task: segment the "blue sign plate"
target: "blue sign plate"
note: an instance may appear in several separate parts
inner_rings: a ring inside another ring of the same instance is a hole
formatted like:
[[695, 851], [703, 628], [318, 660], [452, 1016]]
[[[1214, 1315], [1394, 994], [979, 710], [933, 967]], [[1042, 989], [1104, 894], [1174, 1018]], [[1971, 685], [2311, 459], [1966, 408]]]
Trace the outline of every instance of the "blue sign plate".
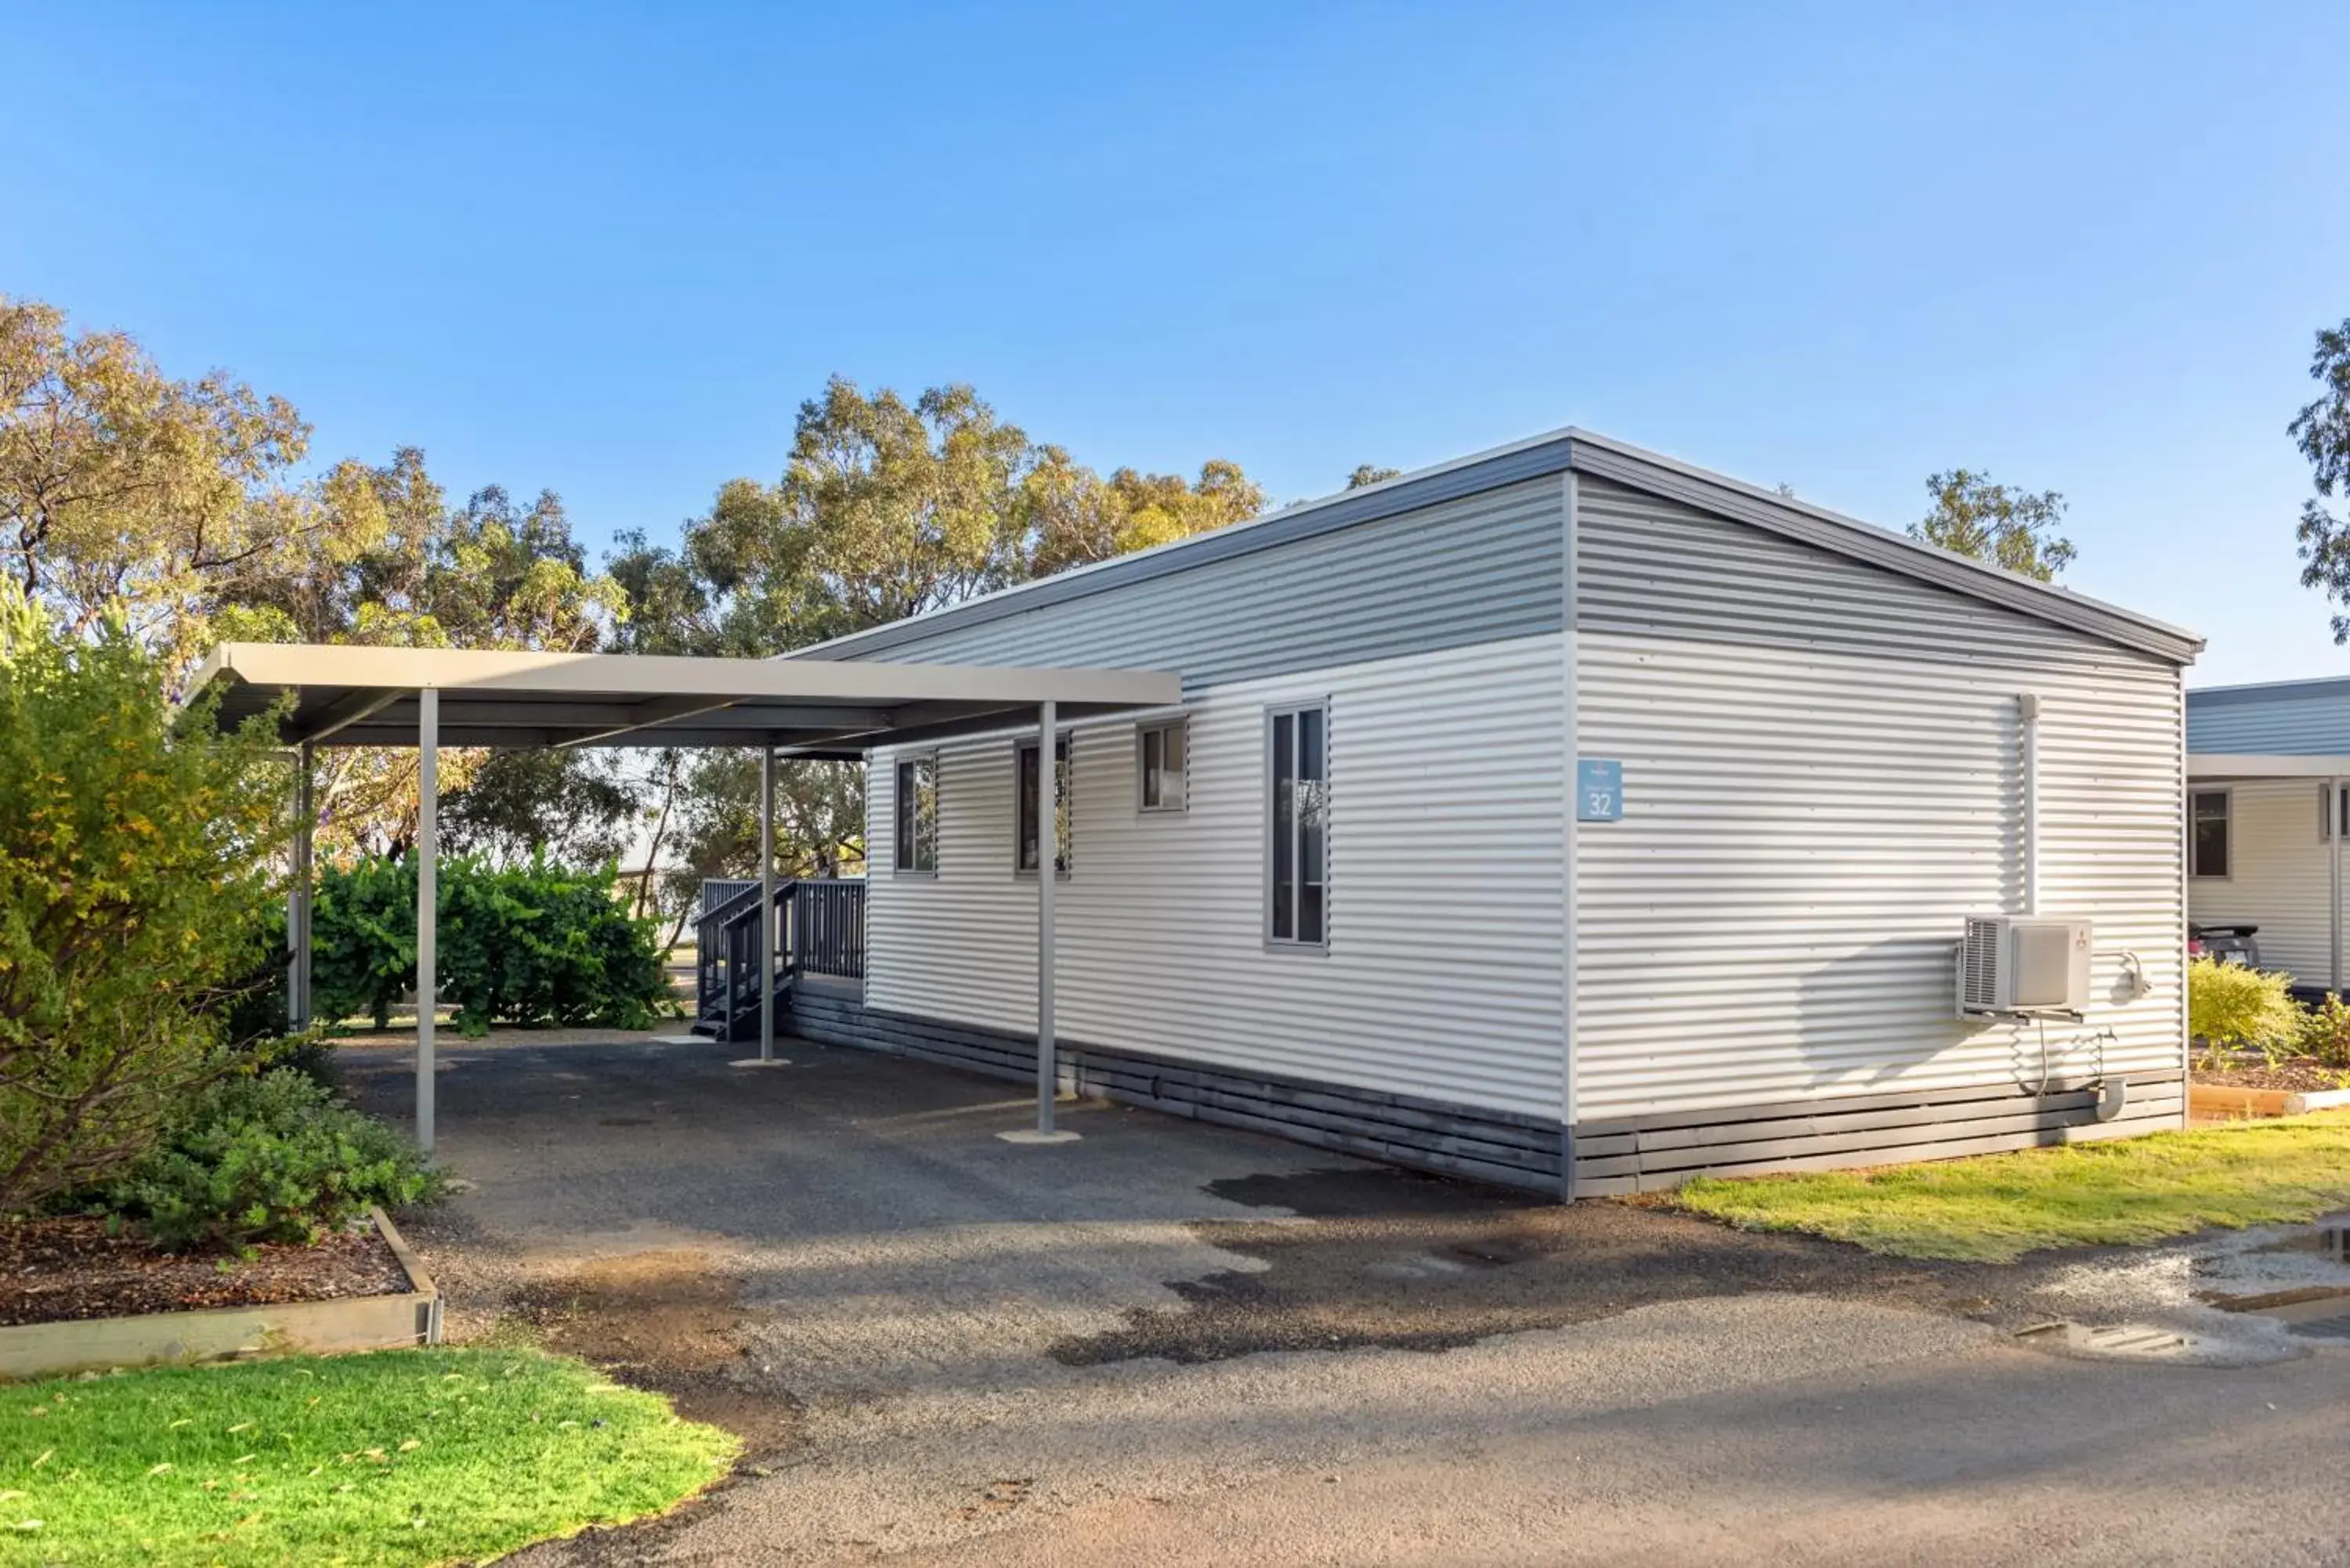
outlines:
[[1623, 768], [1620, 761], [1602, 759], [1579, 759], [1576, 767], [1576, 820], [1584, 822], [1615, 822], [1623, 816]]

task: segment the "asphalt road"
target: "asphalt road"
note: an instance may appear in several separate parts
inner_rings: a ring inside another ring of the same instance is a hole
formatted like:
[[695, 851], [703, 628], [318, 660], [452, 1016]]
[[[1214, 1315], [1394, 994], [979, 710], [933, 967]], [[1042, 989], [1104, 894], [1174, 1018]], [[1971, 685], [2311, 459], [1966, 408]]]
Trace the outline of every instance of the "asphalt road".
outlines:
[[[754, 1451], [740, 1477], [668, 1521], [536, 1549], [522, 1563], [2350, 1563], [2340, 1495], [2350, 1468], [2350, 1350], [2199, 1305], [2199, 1292], [2323, 1283], [2340, 1262], [2262, 1238], [1989, 1268], [1895, 1262], [1806, 1239], [1747, 1237], [1648, 1208], [1548, 1205], [1399, 1174], [1250, 1136], [1097, 1106], [1066, 1111], [1082, 1143], [1024, 1149], [992, 1136], [1026, 1119], [1016, 1090], [934, 1067], [792, 1043], [788, 1069], [732, 1071], [725, 1047], [629, 1043], [456, 1046], [441, 1078], [442, 1150], [473, 1190], [408, 1228], [449, 1293], [456, 1335], [527, 1334], [598, 1360], [746, 1435]], [[2178, 1327], [2204, 1365], [2079, 1359], [2015, 1331], [2054, 1316]], [[405, 1052], [352, 1052], [357, 1090], [389, 1111], [405, 1096]]]

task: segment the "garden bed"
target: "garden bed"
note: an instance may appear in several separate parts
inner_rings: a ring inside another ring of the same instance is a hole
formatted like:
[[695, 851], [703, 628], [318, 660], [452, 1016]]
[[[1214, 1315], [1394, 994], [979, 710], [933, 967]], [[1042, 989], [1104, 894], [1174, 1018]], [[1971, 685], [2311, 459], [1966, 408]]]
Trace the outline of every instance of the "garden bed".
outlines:
[[2210, 1063], [2194, 1069], [2189, 1091], [2190, 1115], [2199, 1119], [2292, 1116], [2350, 1106], [2350, 1072], [2304, 1057], [2273, 1059], [2244, 1058], [2220, 1064]]
[[387, 1240], [370, 1226], [359, 1227], [314, 1245], [261, 1244], [249, 1259], [217, 1251], [164, 1251], [118, 1226], [113, 1235], [101, 1219], [72, 1217], [13, 1220], [0, 1226], [0, 1326], [380, 1295], [409, 1291], [410, 1278]]
[[279, 1351], [338, 1352], [436, 1343], [440, 1315], [437, 1292], [380, 1209], [365, 1222], [315, 1246], [262, 1245], [249, 1258], [216, 1253], [170, 1254], [127, 1235], [108, 1236], [103, 1221], [84, 1219], [21, 1220], [0, 1228], [0, 1379], [163, 1362], [212, 1360]]

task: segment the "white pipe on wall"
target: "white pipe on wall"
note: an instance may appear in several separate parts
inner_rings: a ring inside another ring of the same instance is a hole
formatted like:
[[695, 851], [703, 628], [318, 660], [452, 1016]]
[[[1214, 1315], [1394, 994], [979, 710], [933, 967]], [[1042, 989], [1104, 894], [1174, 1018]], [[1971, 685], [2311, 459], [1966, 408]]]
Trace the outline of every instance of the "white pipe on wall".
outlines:
[[2039, 914], [2040, 875], [2039, 792], [2038, 786], [2040, 698], [2034, 693], [2020, 693], [2016, 699], [2020, 717], [2022, 783], [2022, 915], [2033, 916]]

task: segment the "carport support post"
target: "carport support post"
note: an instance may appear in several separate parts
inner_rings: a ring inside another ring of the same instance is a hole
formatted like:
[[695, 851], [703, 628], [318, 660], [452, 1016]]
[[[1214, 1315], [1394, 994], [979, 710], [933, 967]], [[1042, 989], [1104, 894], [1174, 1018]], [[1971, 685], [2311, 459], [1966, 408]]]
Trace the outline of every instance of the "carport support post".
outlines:
[[310, 1024], [311, 915], [312, 910], [315, 815], [313, 745], [306, 740], [296, 746], [293, 808], [293, 835], [287, 913], [287, 942], [289, 960], [286, 999], [288, 1028], [298, 1032]]
[[428, 687], [419, 691], [419, 793], [417, 849], [416, 957], [417, 961], [417, 1044], [416, 1138], [421, 1148], [430, 1155], [434, 1146], [435, 1008], [437, 987], [437, 784], [438, 689]]
[[2328, 779], [2326, 804], [2330, 866], [2329, 936], [2329, 990], [2339, 992], [2343, 984], [2342, 968], [2343, 867], [2342, 850], [2343, 779], [2338, 776]]
[[1036, 813], [1038, 907], [1037, 1007], [1037, 1134], [1048, 1137], [1055, 1133], [1054, 1109], [1058, 1085], [1055, 1033], [1055, 893], [1056, 889], [1059, 811], [1056, 741], [1056, 704], [1049, 700], [1040, 704]]
[[760, 1060], [763, 1064], [774, 1062], [775, 1014], [776, 950], [780, 933], [775, 907], [775, 847], [776, 750], [771, 745], [761, 749], [761, 795], [760, 864], [762, 894], [761, 939], [761, 1013]]

